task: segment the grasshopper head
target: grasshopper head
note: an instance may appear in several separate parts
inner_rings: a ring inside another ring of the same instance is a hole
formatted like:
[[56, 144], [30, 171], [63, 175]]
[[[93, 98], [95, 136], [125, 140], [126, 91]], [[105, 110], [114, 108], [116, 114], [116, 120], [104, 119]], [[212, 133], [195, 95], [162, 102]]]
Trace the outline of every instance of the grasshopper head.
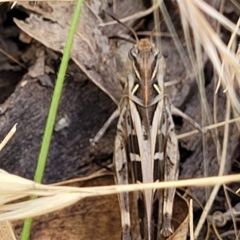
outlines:
[[137, 44], [129, 51], [129, 56], [132, 62], [132, 65], [136, 78], [140, 81], [140, 85], [148, 85], [152, 83], [155, 79], [157, 75], [159, 58], [161, 56], [159, 51], [149, 39], [142, 39], [137, 42]]

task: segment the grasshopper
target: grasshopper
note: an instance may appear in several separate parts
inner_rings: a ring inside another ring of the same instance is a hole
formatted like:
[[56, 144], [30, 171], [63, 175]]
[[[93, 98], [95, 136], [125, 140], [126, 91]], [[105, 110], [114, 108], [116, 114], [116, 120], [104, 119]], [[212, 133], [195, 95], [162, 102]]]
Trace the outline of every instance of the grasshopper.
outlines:
[[[178, 167], [179, 159], [178, 142], [174, 130], [170, 101], [168, 97], [164, 92], [164, 85], [163, 81], [164, 73], [164, 60], [159, 51], [149, 39], [142, 39], [137, 41], [136, 45], [130, 50], [129, 55], [132, 67], [132, 71], [128, 76], [128, 80], [125, 85], [124, 94], [119, 104], [120, 114], [117, 126], [117, 131], [114, 150], [115, 180], [117, 184], [128, 184], [130, 175], [134, 183], [151, 183], [163, 181], [174, 180], [178, 179]], [[173, 232], [171, 222], [175, 192], [174, 188], [163, 190], [144, 190], [137, 193], [137, 204], [141, 238], [144, 239], [159, 239], [161, 235], [168, 238]], [[121, 214], [122, 234], [122, 240], [131, 240], [131, 233], [129, 203], [129, 197], [128, 193], [120, 193], [118, 196]]]
[[[136, 43], [129, 52], [129, 57], [131, 61], [131, 71], [127, 78], [124, 89], [123, 95], [120, 101], [118, 110], [114, 112], [110, 118], [100, 130], [92, 141], [92, 143], [96, 143], [101, 137], [109, 126], [113, 119], [119, 116], [115, 141], [113, 158], [115, 170], [115, 180], [116, 184], [129, 184], [130, 180], [135, 183], [150, 183], [174, 180], [178, 180], [179, 158], [178, 140], [174, 130], [175, 130], [172, 114], [178, 115], [186, 119], [196, 128], [202, 133], [201, 127], [190, 118], [172, 105], [170, 100], [164, 89], [164, 72], [165, 64], [164, 59], [159, 50], [153, 43], [151, 39], [143, 39], [139, 40], [135, 32], [112, 15], [108, 14], [115, 20], [129, 29], [135, 35]], [[170, 188], [165, 190], [151, 189], [144, 190], [137, 192], [137, 196], [138, 219], [140, 230], [141, 239], [146, 240], [157, 240], [169, 237], [174, 231], [171, 223], [173, 211], [173, 206], [176, 188]], [[121, 217], [121, 224], [122, 240], [132, 240], [129, 198], [129, 194], [126, 192], [118, 194]]]

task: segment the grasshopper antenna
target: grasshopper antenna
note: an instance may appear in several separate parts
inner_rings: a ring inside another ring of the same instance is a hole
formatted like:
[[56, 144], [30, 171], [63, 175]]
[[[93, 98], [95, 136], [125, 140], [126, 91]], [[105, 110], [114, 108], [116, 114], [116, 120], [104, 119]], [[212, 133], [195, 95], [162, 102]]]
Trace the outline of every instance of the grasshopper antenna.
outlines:
[[102, 10], [104, 13], [108, 15], [120, 24], [129, 30], [134, 36], [136, 40], [136, 42], [139, 42], [139, 40], [136, 33], [132, 28], [121, 22], [121, 21], [111, 14], [103, 10]]

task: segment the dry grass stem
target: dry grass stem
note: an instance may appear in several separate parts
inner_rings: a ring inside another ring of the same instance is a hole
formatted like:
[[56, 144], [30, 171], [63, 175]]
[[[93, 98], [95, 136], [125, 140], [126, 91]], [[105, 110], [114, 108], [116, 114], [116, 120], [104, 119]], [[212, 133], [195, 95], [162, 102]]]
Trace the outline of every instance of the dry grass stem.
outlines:
[[[81, 182], [90, 180], [96, 178], [104, 176], [111, 175], [113, 176], [113, 172], [111, 172], [105, 169], [102, 169], [88, 176], [79, 178], [72, 179], [68, 180], [53, 184], [50, 185], [55, 186], [61, 186], [73, 183]], [[112, 167], [112, 164], [108, 166], [109, 169], [113, 168]]]
[[[0, 211], [8, 211], [0, 214], [0, 221], [22, 219], [29, 217], [32, 217], [44, 214], [61, 209], [75, 203], [81, 199], [87, 197], [115, 194], [119, 192], [130, 191], [135, 191], [144, 189], [176, 187], [197, 186], [207, 186], [232, 182], [239, 181], [240, 174], [227, 176], [193, 179], [147, 184], [136, 184], [112, 186], [94, 187], [80, 188], [74, 187], [54, 186], [38, 184], [30, 180], [25, 179], [15, 175], [9, 174], [1, 170], [0, 175], [0, 191], [1, 195], [0, 202]], [[43, 197], [35, 199], [6, 205], [6, 203], [19, 199], [20, 200], [24, 197], [33, 195], [42, 196]]]
[[3, 140], [0, 144], [0, 152], [12, 137], [15, 133], [16, 131], [17, 124], [16, 123], [5, 137]]
[[193, 201], [194, 200], [190, 199], [189, 204], [189, 222], [190, 238], [192, 240], [194, 240], [194, 225], [193, 221], [194, 223], [193, 219], [194, 221], [193, 214]]
[[[148, 9], [144, 11], [140, 11], [136, 13], [124, 18], [120, 18], [119, 21], [123, 22], [123, 23], [128, 21], [141, 18], [150, 14], [156, 9], [158, 8], [159, 4], [161, 4], [162, 0], [158, 0], [156, 4], [154, 4]], [[115, 24], [119, 24], [115, 21], [110, 21], [105, 23], [101, 23], [98, 25], [102, 27], [111, 25]]]
[[[236, 123], [236, 122], [240, 121], [240, 117], [236, 117], [238, 118], [234, 118], [227, 121], [223, 121], [218, 123], [213, 124], [209, 126], [204, 127], [203, 130], [205, 131], [220, 127], [224, 126], [226, 124]], [[200, 133], [199, 132], [198, 130], [194, 130], [192, 131], [191, 131], [177, 135], [177, 136], [178, 139], [182, 139], [193, 135], [196, 134]]]
[[[224, 89], [228, 89], [227, 93], [230, 97], [231, 103], [235, 110], [239, 113], [240, 111], [240, 105], [234, 90], [233, 85], [229, 80], [231, 77], [233, 70], [240, 77], [240, 71], [238, 62], [234, 53], [230, 51], [222, 41], [216, 32], [212, 28], [209, 23], [206, 19], [202, 12], [203, 11], [210, 15], [212, 17], [220, 21], [221, 24], [226, 27], [232, 31], [234, 31], [236, 25], [232, 23], [222, 15], [213, 8], [207, 4], [203, 1], [197, 0], [189, 1], [183, 0], [185, 1], [178, 1], [181, 14], [181, 18], [185, 19], [193, 30], [194, 34], [205, 50], [212, 62], [221, 79], [221, 83]], [[229, 66], [222, 70], [222, 61], [225, 61]], [[239, 34], [239, 29], [237, 33]], [[238, 80], [238, 84], [240, 81]], [[204, 31], [201, 30], [204, 29]]]
[[20, 66], [25, 69], [29, 69], [28, 68], [16, 59], [1, 48], [0, 47], [0, 52], [3, 54], [12, 61], [16, 63]]

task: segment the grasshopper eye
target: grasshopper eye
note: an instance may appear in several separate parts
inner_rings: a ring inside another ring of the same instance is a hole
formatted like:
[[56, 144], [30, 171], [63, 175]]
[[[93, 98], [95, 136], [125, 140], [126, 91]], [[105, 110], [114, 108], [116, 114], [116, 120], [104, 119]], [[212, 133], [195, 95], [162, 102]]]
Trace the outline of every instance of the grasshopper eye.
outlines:
[[132, 60], [136, 59], [138, 53], [138, 49], [134, 48], [132, 48], [129, 52], [129, 58]]
[[139, 80], [141, 79], [139, 71], [140, 71], [140, 67], [139, 66], [137, 56], [138, 58], [139, 50], [135, 47], [133, 47], [129, 52], [129, 57], [132, 62], [132, 67], [133, 65], [134, 72], [136, 76]]

